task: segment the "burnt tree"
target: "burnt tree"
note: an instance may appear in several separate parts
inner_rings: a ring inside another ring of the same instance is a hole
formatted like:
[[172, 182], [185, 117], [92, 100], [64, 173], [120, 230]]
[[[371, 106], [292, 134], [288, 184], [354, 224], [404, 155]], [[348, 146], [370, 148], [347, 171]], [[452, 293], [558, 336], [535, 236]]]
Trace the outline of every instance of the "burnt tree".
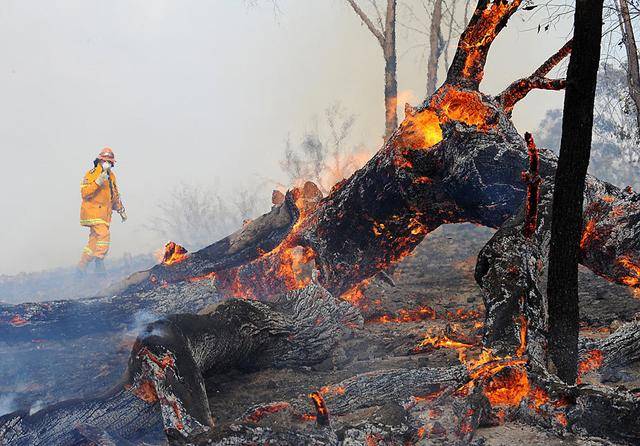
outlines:
[[[116, 308], [126, 299], [185, 283], [214, 279], [220, 292], [264, 302], [228, 301], [208, 316], [169, 316], [143, 332], [134, 346], [125, 380], [108, 395], [117, 395], [117, 401], [107, 397], [64, 403], [34, 414], [16, 413], [0, 418], [0, 433], [14, 445], [32, 438], [45, 421], [67, 427], [56, 435], [75, 435], [65, 417], [111, 431], [115, 425], [123, 437], [139, 430], [131, 420], [112, 411], [115, 421], [95, 418], [113, 400], [123, 412], [152, 405], [171, 437], [184, 439], [212, 433], [198, 376], [217, 372], [216, 364], [275, 366], [293, 356], [301, 367], [322, 359], [346, 330], [359, 325], [336, 319], [333, 308], [340, 308], [339, 314], [354, 314], [332, 296], [357, 303], [359, 284], [410, 253], [431, 231], [446, 223], [471, 222], [499, 229], [478, 260], [477, 278], [484, 291], [487, 310], [484, 359], [445, 369], [405, 369], [387, 373], [358, 375], [342, 384], [353, 391], [323, 399], [330, 416], [386, 402], [400, 403], [420, 392], [441, 392], [435, 400], [412, 401], [416, 418], [433, 404], [442, 411], [444, 424], [455, 440], [467, 445], [479, 423], [490, 423], [490, 402], [483, 391], [511, 378], [534, 384], [549, 395], [527, 416], [536, 423], [552, 425], [563, 433], [572, 429], [631, 443], [640, 439], [638, 398], [626, 391], [567, 386], [546, 370], [545, 335], [547, 327], [545, 295], [538, 290], [549, 240], [552, 186], [558, 160], [551, 152], [528, 146], [509, 120], [512, 107], [533, 88], [562, 89], [566, 81], [546, 77], [552, 68], [571, 51], [567, 44], [530, 76], [516, 81], [495, 98], [478, 91], [490, 45], [522, 2], [480, 0], [461, 39], [445, 83], [419, 107], [406, 107], [406, 118], [382, 148], [360, 171], [334, 187], [327, 197], [320, 197], [312, 186], [288, 191], [285, 201], [234, 234], [192, 254], [169, 244], [163, 263], [136, 275], [109, 291], [108, 305]], [[584, 190], [585, 222], [581, 242], [581, 263], [606, 279], [635, 287], [640, 286], [640, 196], [589, 176]], [[237, 427], [218, 426], [209, 439], [263, 443], [275, 439], [292, 444], [311, 437], [318, 444], [336, 444], [336, 434], [329, 427], [309, 434], [295, 430], [285, 433], [253, 428], [240, 419]], [[20, 334], [30, 330], [60, 331], [59, 312], [44, 305], [2, 309], [8, 318], [27, 307], [30, 313], [18, 315], [26, 321], [10, 328], [0, 324], [0, 333]], [[627, 330], [601, 349], [612, 353], [612, 363], [621, 343], [631, 350], [638, 340]], [[298, 400], [264, 407], [264, 411], [293, 406], [292, 417], [300, 413]], [[300, 301], [299, 307], [273, 298], [283, 293]], [[525, 394], [519, 401], [524, 411], [535, 395]], [[226, 319], [242, 321], [241, 329], [224, 325]], [[535, 219], [529, 204], [540, 196]], [[533, 168], [525, 182], [522, 173], [528, 165]], [[415, 427], [405, 432], [409, 437], [419, 434]]]
[[547, 291], [549, 314], [549, 360], [559, 377], [569, 383], [575, 382], [577, 375], [577, 357], [579, 322], [578, 285], [579, 244], [582, 233], [582, 215], [585, 181], [590, 156], [596, 83], [599, 64], [603, 1], [580, 0], [576, 4], [573, 42], [566, 82], [561, 147], [554, 182], [551, 234]]

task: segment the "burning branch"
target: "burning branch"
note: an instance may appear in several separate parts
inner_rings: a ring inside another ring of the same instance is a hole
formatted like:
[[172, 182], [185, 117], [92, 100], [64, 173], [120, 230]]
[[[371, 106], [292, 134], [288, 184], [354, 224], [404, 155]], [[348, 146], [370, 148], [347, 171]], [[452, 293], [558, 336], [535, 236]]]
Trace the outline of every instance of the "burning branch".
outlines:
[[309, 393], [309, 397], [312, 401], [314, 405], [316, 412], [316, 423], [320, 426], [329, 426], [329, 413], [324, 400], [320, 392], [316, 392]]
[[539, 174], [539, 153], [531, 134], [527, 132], [525, 135], [525, 140], [527, 144], [530, 164], [529, 168], [529, 172], [523, 172], [523, 178], [527, 184], [527, 192], [525, 216], [524, 233], [525, 237], [529, 238], [535, 231], [537, 227], [538, 209], [539, 196], [540, 192], [539, 190], [541, 181]]
[[559, 90], [564, 89], [566, 85], [566, 79], [550, 79], [546, 77], [550, 70], [571, 53], [572, 43], [570, 39], [565, 45], [539, 67], [533, 74], [526, 78], [520, 79], [514, 82], [496, 97], [502, 106], [507, 114], [511, 114], [515, 104], [525, 97], [532, 89]]
[[506, 0], [479, 0], [469, 23], [459, 41], [457, 50], [448, 73], [446, 83], [456, 85], [474, 90], [477, 90], [483, 77], [487, 54], [491, 45], [498, 34], [506, 25], [508, 20], [521, 4], [521, 0], [514, 0], [510, 2]]

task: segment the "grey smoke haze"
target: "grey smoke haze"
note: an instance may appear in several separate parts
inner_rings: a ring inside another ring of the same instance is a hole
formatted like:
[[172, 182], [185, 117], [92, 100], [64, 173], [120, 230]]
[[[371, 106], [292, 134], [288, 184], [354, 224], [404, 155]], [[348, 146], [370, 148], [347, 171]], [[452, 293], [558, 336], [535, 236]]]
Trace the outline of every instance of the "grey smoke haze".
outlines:
[[[152, 251], [164, 242], [143, 228], [156, 214], [156, 204], [169, 189], [181, 181], [213, 185], [230, 194], [237, 187], [267, 178], [284, 180], [278, 164], [287, 134], [298, 135], [307, 128], [313, 116], [337, 100], [358, 118], [355, 134], [367, 147], [377, 148], [383, 129], [383, 88], [381, 51], [373, 37], [341, 0], [281, 0], [282, 14], [275, 20], [270, 6], [248, 9], [242, 1], [131, 0], [1, 0], [0, 9], [0, 143], [2, 148], [1, 191], [0, 275], [76, 263], [88, 232], [78, 224], [80, 180], [100, 147], [113, 146], [119, 161], [116, 170], [130, 221], [121, 225], [116, 214], [112, 231], [112, 255]], [[496, 93], [514, 79], [529, 74], [564, 42], [570, 30], [566, 23], [548, 33], [524, 32], [534, 25], [523, 21], [521, 11], [497, 40], [490, 55], [483, 90]], [[534, 92], [515, 109], [514, 120], [521, 131], [535, 129], [547, 109], [562, 106], [562, 92]], [[416, 104], [423, 95], [426, 68], [414, 50], [399, 60], [399, 96]], [[399, 55], [414, 43], [400, 37]], [[270, 200], [270, 188], [264, 188], [264, 201]]]

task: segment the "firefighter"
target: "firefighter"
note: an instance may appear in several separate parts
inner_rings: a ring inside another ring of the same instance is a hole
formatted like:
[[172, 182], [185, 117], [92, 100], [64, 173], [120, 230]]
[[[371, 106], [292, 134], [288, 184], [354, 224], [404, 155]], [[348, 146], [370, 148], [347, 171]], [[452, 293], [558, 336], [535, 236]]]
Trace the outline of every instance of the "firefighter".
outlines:
[[121, 201], [113, 168], [116, 162], [114, 154], [111, 148], [105, 146], [93, 162], [94, 167], [86, 173], [80, 186], [82, 201], [80, 213], [80, 224], [90, 228], [89, 240], [83, 251], [78, 267], [78, 273], [83, 274], [91, 261], [95, 261], [95, 271], [101, 273], [105, 272], [103, 260], [109, 250], [110, 242], [110, 227], [112, 211], [118, 212], [123, 222], [127, 220], [125, 209]]

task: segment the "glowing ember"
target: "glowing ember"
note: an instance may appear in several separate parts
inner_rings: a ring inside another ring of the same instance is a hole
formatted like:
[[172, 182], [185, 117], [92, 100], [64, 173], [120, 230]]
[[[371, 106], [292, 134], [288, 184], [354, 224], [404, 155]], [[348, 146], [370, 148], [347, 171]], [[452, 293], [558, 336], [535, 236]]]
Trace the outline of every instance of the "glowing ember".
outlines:
[[622, 256], [617, 259], [617, 263], [626, 269], [628, 275], [622, 278], [622, 282], [627, 285], [632, 287], [636, 287], [640, 285], [640, 263], [635, 262], [631, 260], [630, 256]]
[[458, 90], [453, 88], [448, 88], [442, 98], [434, 96], [434, 101], [432, 105], [438, 104], [443, 115], [440, 120], [447, 121], [455, 121], [462, 122], [468, 125], [474, 126], [481, 130], [485, 131], [492, 127], [490, 118], [494, 113], [482, 100], [480, 95], [476, 92]]
[[139, 398], [148, 403], [154, 403], [158, 401], [158, 396], [156, 392], [154, 384], [150, 381], [144, 380], [135, 386], [127, 385], [126, 388]]
[[340, 386], [334, 385], [336, 386], [324, 386], [318, 391], [323, 395], [343, 395], [345, 392], [345, 388]]
[[311, 268], [305, 268], [315, 257], [315, 252], [309, 247], [296, 246], [292, 248], [284, 248], [279, 250], [280, 258], [279, 266], [276, 275], [284, 281], [286, 288], [290, 290], [302, 288], [310, 283], [311, 279]]
[[16, 314], [10, 319], [9, 323], [14, 326], [17, 327], [25, 325], [29, 323], [29, 322], [20, 315]]
[[368, 279], [363, 281], [359, 284], [353, 287], [341, 295], [340, 298], [351, 303], [352, 304], [358, 306], [362, 305], [365, 297], [363, 289], [370, 283], [370, 279]]
[[549, 402], [550, 399], [548, 394], [542, 389], [538, 387], [534, 387], [529, 394], [529, 407], [536, 410], [536, 411], [540, 411], [541, 407]]
[[265, 415], [276, 413], [290, 407], [290, 404], [287, 402], [275, 402], [255, 409], [252, 413], [247, 416], [245, 420], [251, 422], [255, 423], [260, 421]]
[[323, 425], [328, 425], [329, 421], [329, 413], [324, 400], [320, 392], [313, 392], [309, 394], [309, 395], [315, 407], [316, 411], [316, 420], [318, 424]]
[[187, 278], [186, 280], [191, 283], [198, 282], [205, 280], [209, 280], [214, 281], [216, 277], [216, 273], [215, 272], [211, 272], [211, 273], [205, 275], [194, 277]]
[[588, 220], [584, 228], [582, 236], [580, 242], [580, 248], [585, 249], [593, 240], [597, 238], [597, 234], [595, 230], [596, 225], [594, 220]]
[[528, 377], [526, 371], [521, 367], [515, 368], [506, 369], [501, 373], [492, 377], [484, 387], [483, 391], [489, 400], [492, 406], [518, 406], [522, 400], [529, 394], [530, 387]]
[[581, 378], [588, 373], [599, 368], [602, 364], [604, 359], [603, 352], [597, 349], [587, 351], [586, 356], [583, 360], [579, 362], [578, 367], [578, 377], [577, 382], [581, 384]]
[[477, 319], [483, 316], [480, 311], [472, 309], [468, 310], [463, 308], [459, 308], [452, 312], [447, 310], [446, 315], [446, 319], [452, 321], [463, 321]]
[[429, 319], [436, 319], [436, 314], [435, 310], [426, 306], [415, 309], [408, 310], [404, 309], [399, 310], [397, 315], [384, 315], [378, 318], [371, 320], [372, 323], [402, 323], [417, 322]]
[[162, 263], [166, 265], [170, 265], [178, 263], [184, 261], [188, 257], [187, 250], [181, 246], [171, 241], [165, 245], [165, 250], [163, 258]]
[[567, 427], [568, 423], [568, 421], [566, 415], [563, 413], [557, 413], [555, 414], [555, 418], [563, 427]]
[[[412, 350], [415, 352], [419, 352], [428, 347], [435, 348], [450, 348], [458, 350], [465, 350], [474, 346], [473, 343], [453, 339], [445, 334], [435, 335], [431, 332], [434, 330], [429, 330], [422, 341]], [[464, 337], [464, 334], [459, 334], [463, 337]]]
[[416, 149], [425, 149], [433, 146], [442, 141], [443, 137], [439, 119], [436, 113], [428, 108], [414, 114], [408, 114], [400, 127], [402, 136], [402, 141], [398, 142], [399, 147], [406, 147]]
[[483, 76], [483, 69], [487, 53], [486, 49], [494, 40], [498, 32], [499, 24], [504, 21], [507, 16], [517, 9], [522, 0], [515, 0], [512, 2], [502, 1], [486, 2], [487, 6], [483, 9], [479, 10], [481, 17], [474, 16], [472, 21], [476, 20], [476, 26], [469, 26], [463, 34], [459, 42], [459, 49], [463, 51], [466, 55], [462, 71], [462, 75], [479, 83]]

